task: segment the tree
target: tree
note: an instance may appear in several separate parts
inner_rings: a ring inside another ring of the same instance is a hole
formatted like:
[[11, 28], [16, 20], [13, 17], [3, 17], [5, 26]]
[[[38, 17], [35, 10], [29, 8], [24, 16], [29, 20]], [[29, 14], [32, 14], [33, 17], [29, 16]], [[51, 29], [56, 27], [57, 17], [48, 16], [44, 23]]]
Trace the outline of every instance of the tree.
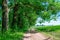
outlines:
[[9, 18], [8, 15], [9, 11], [7, 3], [7, 0], [2, 0], [2, 32], [5, 31], [9, 30], [8, 29], [8, 22]]
[[[48, 20], [49, 21], [50, 20], [50, 17], [51, 15], [56, 15], [57, 11], [60, 10], [60, 9], [59, 9], [60, 7], [59, 7], [59, 4], [60, 2], [57, 3], [54, 0], [9, 0], [9, 1], [6, 0], [3, 0], [3, 1], [1, 0], [2, 1], [2, 11], [3, 13], [2, 13], [2, 25], [3, 26], [2, 29], [7, 29], [7, 25], [8, 25], [7, 23], [8, 23], [8, 14], [9, 12], [8, 12], [8, 8], [11, 8], [11, 10], [10, 10], [10, 14], [11, 12], [13, 13], [11, 15], [9, 15], [10, 18], [9, 19], [13, 19], [11, 20], [12, 21], [12, 25], [11, 26], [12, 29], [15, 29], [15, 27], [18, 27], [19, 28], [20, 27], [20, 30], [21, 28], [32, 26], [34, 25], [38, 15], [39, 17], [41, 17], [43, 20]], [[13, 15], [13, 17], [11, 18], [10, 16]], [[1, 5], [1, 2], [0, 2], [0, 5]], [[14, 6], [11, 8], [11, 6]], [[8, 3], [7, 3], [8, 2]], [[57, 8], [58, 7], [58, 8]], [[10, 21], [9, 21], [10, 22]], [[10, 24], [10, 23], [9, 23]], [[17, 25], [17, 26], [16, 26]]]
[[18, 13], [17, 13], [19, 6], [19, 4], [15, 3], [14, 7], [13, 8], [13, 15], [12, 26], [13, 29], [17, 27], [17, 19]]
[[0, 0], [0, 5], [2, 5], [2, 0]]

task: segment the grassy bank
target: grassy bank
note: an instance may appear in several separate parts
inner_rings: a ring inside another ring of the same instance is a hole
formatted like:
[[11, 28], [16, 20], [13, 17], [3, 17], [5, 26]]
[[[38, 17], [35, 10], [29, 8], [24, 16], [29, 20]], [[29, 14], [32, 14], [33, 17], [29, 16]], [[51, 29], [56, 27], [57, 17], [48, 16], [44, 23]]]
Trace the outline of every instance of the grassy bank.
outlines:
[[10, 32], [7, 33], [7, 32], [3, 34], [1, 32], [0, 35], [0, 40], [22, 40], [23, 36], [23, 33], [22, 32], [18, 32], [10, 33], [12, 32], [8, 33]]

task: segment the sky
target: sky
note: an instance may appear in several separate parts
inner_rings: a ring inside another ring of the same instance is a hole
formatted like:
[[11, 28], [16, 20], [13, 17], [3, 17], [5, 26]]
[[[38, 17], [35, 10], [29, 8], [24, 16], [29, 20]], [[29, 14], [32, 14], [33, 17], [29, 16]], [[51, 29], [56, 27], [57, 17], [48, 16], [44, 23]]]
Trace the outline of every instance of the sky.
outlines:
[[[43, 25], [41, 24], [46, 25], [60, 25], [60, 11], [58, 12], [57, 13], [57, 19], [55, 20], [50, 20], [50, 22], [45, 21], [45, 22], [40, 24], [39, 21], [43, 20], [41, 19], [43, 18], [38, 17], [36, 21], [36, 24], [34, 25]], [[47, 7], [49, 3], [47, 1], [46, 3], [42, 3], [42, 5], [46, 5], [46, 7]], [[55, 2], [60, 2], [60, 0], [55, 0]]]
[[36, 21], [36, 24], [34, 25], [43, 25], [41, 24], [46, 25], [60, 25], [60, 12], [58, 12], [57, 15], [57, 19], [55, 20], [50, 20], [50, 22], [45, 21], [45, 22], [40, 24], [39, 21], [43, 20], [41, 19], [43, 18], [38, 17]]

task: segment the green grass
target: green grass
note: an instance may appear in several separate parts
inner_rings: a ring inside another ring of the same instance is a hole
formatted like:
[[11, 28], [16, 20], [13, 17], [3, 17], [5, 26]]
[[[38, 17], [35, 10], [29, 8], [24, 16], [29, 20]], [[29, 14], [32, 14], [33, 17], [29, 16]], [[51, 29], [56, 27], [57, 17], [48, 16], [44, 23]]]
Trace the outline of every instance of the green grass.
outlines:
[[21, 32], [16, 32], [12, 33], [6, 32], [8, 33], [3, 33], [5, 34], [0, 33], [0, 40], [22, 40], [23, 36], [23, 33]]
[[53, 40], [60, 40], [60, 26], [58, 25], [56, 26], [44, 26], [36, 28], [38, 30], [36, 31], [42, 32], [46, 35], [47, 35], [53, 38]]
[[57, 26], [43, 26], [36, 28], [38, 32], [39, 31], [49, 32], [53, 31], [60, 30], [60, 26], [59, 25]]
[[54, 40], [60, 40], [60, 30], [56, 30], [58, 31], [48, 32], [42, 32], [46, 35], [49, 36]]

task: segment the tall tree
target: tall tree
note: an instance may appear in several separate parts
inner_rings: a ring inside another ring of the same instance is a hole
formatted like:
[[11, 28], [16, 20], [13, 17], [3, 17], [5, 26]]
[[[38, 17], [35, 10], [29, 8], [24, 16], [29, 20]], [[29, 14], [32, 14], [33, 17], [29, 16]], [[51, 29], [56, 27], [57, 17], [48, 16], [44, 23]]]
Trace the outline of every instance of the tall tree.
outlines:
[[2, 32], [5, 31], [9, 30], [8, 29], [8, 19], [9, 21], [8, 15], [9, 11], [7, 3], [7, 0], [2, 0]]
[[14, 30], [15, 27], [16, 29], [17, 25], [17, 17], [18, 13], [17, 13], [19, 6], [19, 4], [15, 1], [17, 0], [14, 0], [14, 4], [13, 11], [13, 15], [12, 26], [11, 28]]

